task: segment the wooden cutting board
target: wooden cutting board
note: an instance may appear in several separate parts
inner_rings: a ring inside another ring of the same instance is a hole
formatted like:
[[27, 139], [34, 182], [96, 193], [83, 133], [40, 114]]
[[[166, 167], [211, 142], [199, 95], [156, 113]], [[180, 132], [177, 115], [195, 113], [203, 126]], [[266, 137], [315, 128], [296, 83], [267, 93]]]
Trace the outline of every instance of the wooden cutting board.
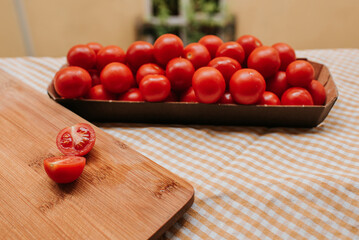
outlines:
[[172, 225], [176, 222], [193, 203], [194, 191], [190, 184], [153, 162], [95, 126], [97, 137], [95, 146], [87, 156], [87, 165], [79, 179], [69, 184], [57, 184], [48, 178], [43, 168], [43, 160], [48, 157], [61, 155], [55, 144], [56, 134], [64, 127], [86, 121], [65, 108], [0, 70], [0, 239], [142, 239], [157, 239]]

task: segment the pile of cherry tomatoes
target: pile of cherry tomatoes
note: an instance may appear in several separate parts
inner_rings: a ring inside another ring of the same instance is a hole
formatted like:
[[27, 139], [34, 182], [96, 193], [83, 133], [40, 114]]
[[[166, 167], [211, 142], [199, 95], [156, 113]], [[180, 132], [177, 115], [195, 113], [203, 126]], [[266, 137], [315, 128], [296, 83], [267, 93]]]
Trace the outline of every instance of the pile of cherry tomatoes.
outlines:
[[314, 68], [308, 61], [296, 60], [295, 52], [292, 47], [284, 43], [277, 43], [271, 46], [263, 46], [259, 39], [251, 35], [240, 36], [237, 41], [223, 42], [219, 37], [212, 35], [205, 36], [196, 43], [191, 43], [185, 47], [181, 39], [174, 34], [164, 34], [157, 39], [153, 45], [143, 41], [137, 41], [130, 45], [126, 52], [118, 46], [111, 45], [104, 47], [97, 43], [72, 46], [67, 55], [68, 66], [59, 70], [54, 77], [54, 86], [57, 93], [64, 98], [78, 98], [100, 100], [136, 101], [159, 102], [188, 102], [232, 104], [285, 105], [324, 105], [326, 98], [326, 93], [323, 85], [314, 79]]

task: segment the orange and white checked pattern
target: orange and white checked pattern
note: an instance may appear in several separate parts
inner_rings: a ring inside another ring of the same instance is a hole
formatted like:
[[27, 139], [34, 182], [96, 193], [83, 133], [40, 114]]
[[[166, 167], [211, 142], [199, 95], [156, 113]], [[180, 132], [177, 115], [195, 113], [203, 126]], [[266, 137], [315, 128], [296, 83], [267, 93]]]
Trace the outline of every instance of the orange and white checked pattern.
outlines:
[[[339, 99], [324, 122], [314, 129], [250, 127], [199, 126], [128, 124], [99, 124], [102, 129], [118, 138], [159, 164], [189, 181], [195, 187], [195, 201], [192, 208], [165, 234], [165, 238], [174, 239], [359, 239], [359, 76], [359, 49], [336, 49], [332, 50], [312, 50], [298, 51], [296, 56], [325, 64], [329, 69], [339, 90]], [[65, 58], [6, 58], [0, 59], [0, 68], [24, 81], [45, 95], [46, 89], [54, 74], [65, 61]]]

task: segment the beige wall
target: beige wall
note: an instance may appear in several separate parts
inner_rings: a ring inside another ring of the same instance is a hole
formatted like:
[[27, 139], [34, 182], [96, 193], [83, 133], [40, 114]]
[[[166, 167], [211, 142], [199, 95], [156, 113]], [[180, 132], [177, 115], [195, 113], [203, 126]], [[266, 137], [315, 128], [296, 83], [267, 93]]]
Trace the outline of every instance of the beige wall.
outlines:
[[[253, 34], [259, 37], [265, 45], [270, 45], [278, 41], [287, 42], [297, 49], [322, 48], [359, 48], [359, 0], [353, 0], [227, 0], [229, 11], [237, 15], [237, 35], [248, 34]], [[35, 54], [39, 56], [64, 56], [69, 48], [74, 44], [92, 41], [98, 41], [104, 45], [116, 44], [126, 49], [135, 38], [135, 30], [136, 22], [144, 16], [145, 0], [65, 0], [22, 0], [26, 12]], [[25, 50], [14, 7], [12, 0], [0, 0], [0, 57], [25, 55]]]

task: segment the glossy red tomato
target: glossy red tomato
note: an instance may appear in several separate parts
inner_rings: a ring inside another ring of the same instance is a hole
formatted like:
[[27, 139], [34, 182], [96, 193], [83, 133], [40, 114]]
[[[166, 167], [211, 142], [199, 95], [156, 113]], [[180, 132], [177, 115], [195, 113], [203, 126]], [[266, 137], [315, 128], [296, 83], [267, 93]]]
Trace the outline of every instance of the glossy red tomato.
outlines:
[[133, 43], [132, 43], [128, 49], [127, 48], [126, 57], [126, 61], [130, 68], [135, 72], [136, 72], [139, 67], [144, 64], [154, 62], [154, 58], [153, 53], [154, 53], [154, 49], [153, 45], [147, 42], [143, 41], [137, 41]]
[[183, 52], [183, 43], [181, 39], [177, 36], [173, 34], [164, 34], [158, 38], [157, 39], [154, 44], [154, 56], [157, 62], [158, 63], [163, 66], [166, 66], [169, 61], [174, 58], [182, 56]]
[[232, 58], [226, 57], [216, 57], [209, 62], [208, 66], [216, 68], [219, 72], [220, 71], [225, 80], [227, 88], [228, 86], [229, 88], [229, 83], [230, 79], [232, 76], [236, 71], [241, 69], [241, 65], [237, 61]]
[[183, 91], [189, 88], [192, 84], [192, 78], [195, 71], [194, 67], [190, 61], [184, 58], [174, 58], [167, 64], [166, 71], [166, 76], [169, 80], [171, 83], [171, 87], [173, 91]]
[[121, 63], [115, 62], [107, 65], [106, 66], [101, 72], [100, 78], [103, 85], [106, 90], [110, 92], [117, 93], [121, 93], [125, 92], [133, 86], [135, 85], [133, 75], [130, 69], [125, 65]]
[[228, 92], [224, 93], [224, 94], [220, 100], [219, 103], [224, 104], [235, 104], [235, 103], [230, 92]]
[[211, 58], [215, 58], [217, 50], [223, 43], [222, 39], [217, 36], [213, 35], [206, 35], [200, 39], [198, 43], [199, 43], [205, 46], [209, 52], [211, 56]]
[[279, 69], [281, 71], [286, 71], [288, 65], [292, 62], [296, 60], [296, 55], [294, 49], [289, 45], [285, 43], [277, 43], [271, 46], [276, 49], [278, 52], [280, 57], [281, 63], [281, 65]]
[[238, 43], [242, 46], [245, 52], [245, 59], [248, 59], [249, 56], [252, 51], [256, 48], [262, 46], [262, 42], [259, 39], [252, 35], [244, 35], [240, 37], [235, 41]]
[[180, 98], [180, 102], [193, 102], [197, 103], [198, 101], [198, 100], [195, 94], [193, 87], [190, 87], [188, 90], [183, 93], [182, 94]]
[[265, 91], [262, 95], [260, 99], [258, 104], [261, 105], [281, 105], [281, 102], [277, 95], [272, 92], [268, 91]]
[[234, 73], [230, 81], [230, 85], [229, 89], [235, 102], [241, 104], [254, 104], [258, 102], [265, 90], [266, 86], [265, 80], [261, 74], [255, 70], [251, 69], [242, 69]]
[[314, 69], [312, 65], [307, 61], [301, 60], [297, 60], [289, 64], [286, 71], [287, 81], [290, 85], [298, 87], [307, 87], [314, 78]]
[[177, 94], [172, 91], [170, 91], [170, 93], [166, 99], [165, 98], [165, 102], [178, 102], [178, 98]]
[[97, 69], [92, 69], [88, 70], [88, 71], [91, 77], [92, 81], [92, 86], [94, 86], [100, 84], [101, 84], [100, 75], [100, 74]]
[[280, 71], [279, 71], [272, 77], [267, 79], [266, 83], [267, 83], [266, 87], [267, 86], [266, 90], [274, 93], [280, 98], [285, 90], [289, 88], [289, 84], [287, 82], [286, 76], [286, 72]]
[[126, 92], [119, 96], [118, 100], [123, 101], [144, 101], [144, 99], [141, 92], [138, 88], [131, 88]]
[[80, 123], [70, 127], [66, 127], [59, 132], [56, 139], [56, 143], [58, 148], [64, 155], [79, 156], [83, 156], [87, 154], [93, 147], [95, 143], [96, 139], [95, 131], [89, 124], [85, 123]]
[[280, 61], [280, 57], [278, 51], [272, 47], [265, 46], [261, 46], [253, 50], [251, 54], [249, 55], [247, 63], [248, 68], [251, 68], [256, 70], [265, 78], [271, 77], [272, 76], [276, 74], [276, 73], [279, 69], [281, 63]]
[[90, 88], [89, 92], [86, 94], [85, 98], [89, 99], [98, 100], [112, 100], [116, 99], [116, 95], [115, 94], [108, 91], [104, 88], [102, 84], [98, 84]]
[[139, 87], [144, 99], [149, 102], [160, 102], [165, 100], [169, 95], [170, 94], [171, 86], [170, 82], [166, 76], [162, 75], [146, 75], [141, 81]]
[[89, 90], [91, 88], [92, 82], [90, 74], [82, 68], [78, 67], [66, 67], [59, 70], [56, 74], [54, 78], [54, 87], [56, 91], [61, 97], [66, 98], [76, 98], [84, 96]]
[[152, 63], [148, 63], [143, 65], [138, 69], [136, 76], [136, 81], [139, 86], [141, 80], [147, 75], [155, 75], [153, 74], [160, 75], [164, 75], [165, 73], [165, 72], [161, 67], [156, 64]]
[[92, 42], [85, 44], [90, 48], [97, 54], [103, 47], [102, 45], [96, 42]]
[[70, 66], [76, 66], [81, 67], [85, 69], [90, 69], [94, 67], [96, 63], [96, 53], [90, 48], [86, 45], [74, 45], [68, 52], [67, 56], [67, 60]]
[[218, 49], [216, 53], [216, 57], [229, 57], [234, 59], [240, 63], [241, 65], [244, 61], [245, 57], [245, 53], [243, 48], [239, 43], [232, 41], [224, 43], [218, 48]]
[[208, 66], [207, 65], [211, 59], [210, 53], [209, 52], [206, 47], [199, 43], [191, 43], [185, 47], [183, 52], [183, 56], [190, 61], [193, 65], [195, 69], [197, 69], [204, 66]]
[[75, 181], [82, 173], [86, 163], [86, 159], [84, 157], [72, 156], [57, 156], [59, 157], [54, 157], [48, 158], [44, 160], [44, 167], [47, 174], [51, 179], [57, 183], [69, 183]]
[[212, 67], [202, 67], [195, 72], [193, 76], [192, 83], [193, 88], [196, 96], [199, 102], [204, 103], [215, 103], [221, 98], [225, 91], [225, 81], [221, 73], [216, 69]]
[[316, 105], [324, 105], [324, 104], [326, 100], [326, 92], [324, 87], [321, 83], [316, 80], [312, 80], [310, 84], [308, 85], [307, 89], [311, 95], [313, 99], [313, 103]]
[[293, 87], [288, 89], [282, 94], [281, 101], [282, 105], [313, 105], [313, 101], [312, 97], [309, 92], [305, 89], [300, 87]]
[[125, 63], [125, 59], [126, 55], [123, 49], [117, 46], [113, 45], [108, 45], [110, 46], [103, 47], [97, 54], [97, 68], [100, 70], [102, 70], [106, 65], [110, 63], [115, 62]]

